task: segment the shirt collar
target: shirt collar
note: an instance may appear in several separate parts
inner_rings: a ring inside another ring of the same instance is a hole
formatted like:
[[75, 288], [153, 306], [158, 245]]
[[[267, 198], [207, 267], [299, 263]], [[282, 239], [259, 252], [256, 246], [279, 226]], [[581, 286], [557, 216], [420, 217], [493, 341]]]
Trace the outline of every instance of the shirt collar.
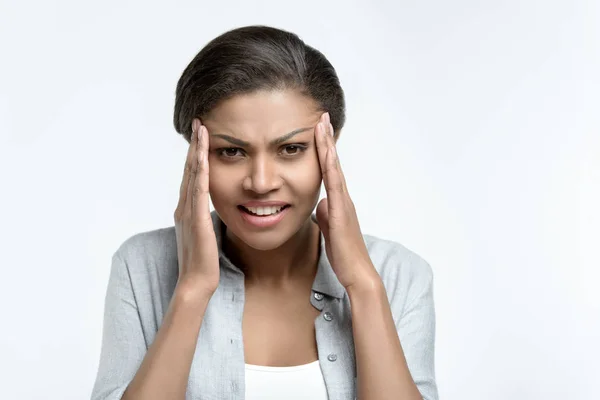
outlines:
[[[333, 270], [326, 254], [324, 236], [320, 232], [320, 247], [319, 252], [320, 254], [317, 271], [312, 288], [313, 291], [325, 294], [332, 297], [341, 298], [344, 296], [345, 290], [343, 286], [339, 281]], [[225, 226], [216, 211], [212, 211], [211, 216], [216, 237], [219, 254], [219, 258], [223, 265], [241, 274], [243, 272], [230, 261], [223, 252], [222, 245], [223, 235], [225, 231]]]

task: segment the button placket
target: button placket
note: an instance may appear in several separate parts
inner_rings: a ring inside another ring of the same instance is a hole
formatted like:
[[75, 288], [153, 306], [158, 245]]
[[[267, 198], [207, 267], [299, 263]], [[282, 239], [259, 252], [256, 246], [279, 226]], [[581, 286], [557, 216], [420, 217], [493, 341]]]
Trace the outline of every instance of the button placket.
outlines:
[[309, 298], [310, 303], [318, 310], [322, 312], [326, 306], [327, 302], [326, 296], [322, 293], [315, 291], [313, 291]]
[[[356, 373], [352, 333], [350, 321], [350, 305], [345, 297], [339, 298], [328, 294], [322, 302], [317, 301], [313, 292], [311, 296], [311, 302], [322, 306], [320, 317], [315, 322], [318, 348], [325, 381], [329, 386], [342, 383], [344, 394], [355, 394], [355, 381], [354, 377]], [[340, 395], [339, 400], [343, 397], [353, 399], [354, 397]]]

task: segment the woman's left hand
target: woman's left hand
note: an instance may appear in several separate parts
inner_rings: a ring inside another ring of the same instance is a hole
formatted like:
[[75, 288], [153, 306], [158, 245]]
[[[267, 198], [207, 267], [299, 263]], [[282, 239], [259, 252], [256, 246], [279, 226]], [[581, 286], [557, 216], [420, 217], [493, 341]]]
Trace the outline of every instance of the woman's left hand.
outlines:
[[344, 177], [335, 147], [335, 141], [333, 135], [334, 130], [330, 122], [329, 113], [324, 113], [315, 129], [318, 156], [327, 196], [319, 202], [316, 211], [317, 222], [325, 238], [327, 256], [340, 283], [347, 289], [360, 287], [371, 288], [381, 280], [370, 259], [360, 228], [354, 205], [349, 195]]

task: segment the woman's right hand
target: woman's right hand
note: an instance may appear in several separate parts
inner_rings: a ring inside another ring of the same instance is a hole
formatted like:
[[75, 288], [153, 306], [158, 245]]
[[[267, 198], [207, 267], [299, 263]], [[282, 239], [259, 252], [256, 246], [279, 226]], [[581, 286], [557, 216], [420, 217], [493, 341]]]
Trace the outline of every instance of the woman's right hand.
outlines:
[[220, 275], [218, 247], [209, 208], [209, 176], [208, 153], [209, 145], [208, 132], [199, 119], [194, 119], [192, 123], [193, 132], [187, 156], [180, 192], [179, 202], [174, 214], [179, 270], [178, 287], [183, 286], [191, 291], [211, 296], [217, 289]]

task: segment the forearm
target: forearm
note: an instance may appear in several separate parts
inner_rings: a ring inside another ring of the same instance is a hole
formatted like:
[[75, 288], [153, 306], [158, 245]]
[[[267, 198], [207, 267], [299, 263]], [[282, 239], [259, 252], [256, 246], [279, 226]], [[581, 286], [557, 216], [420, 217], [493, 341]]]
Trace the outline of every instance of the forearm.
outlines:
[[153, 342], [148, 350], [138, 371], [122, 397], [122, 400], [185, 399], [190, 370], [201, 325], [211, 294], [199, 292], [190, 287], [185, 287], [178, 285], [170, 303], [168, 310]]
[[352, 320], [357, 370], [357, 399], [362, 400], [423, 400], [411, 376], [395, 326], [384, 286], [380, 278], [376, 277], [368, 284], [358, 287], [348, 289], [352, 313]]

